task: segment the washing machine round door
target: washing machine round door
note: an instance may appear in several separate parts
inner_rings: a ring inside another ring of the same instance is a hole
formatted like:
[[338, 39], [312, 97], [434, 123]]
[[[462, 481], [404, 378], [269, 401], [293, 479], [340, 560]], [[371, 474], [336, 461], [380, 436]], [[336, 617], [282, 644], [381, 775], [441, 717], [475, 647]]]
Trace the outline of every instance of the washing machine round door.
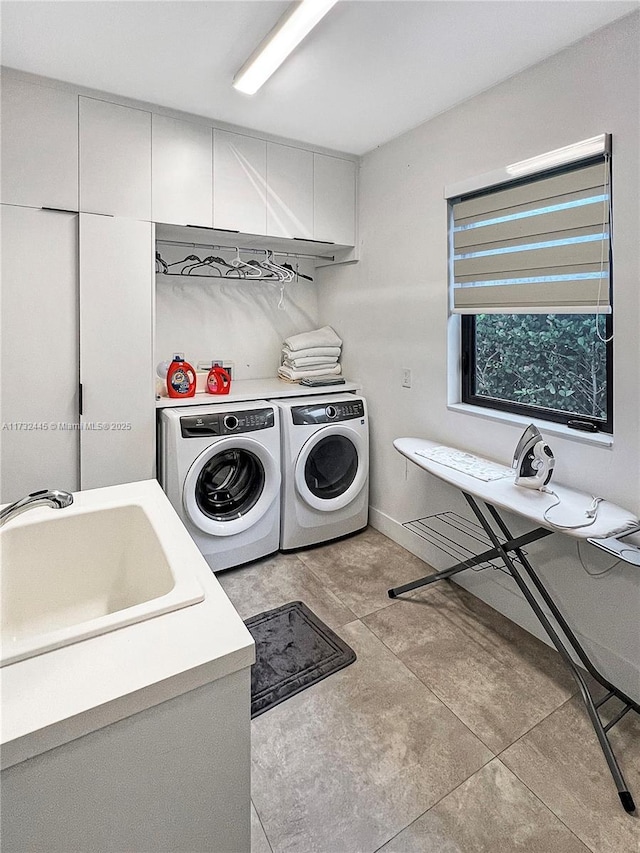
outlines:
[[348, 427], [336, 424], [319, 430], [309, 438], [300, 451], [295, 468], [295, 481], [298, 494], [308, 505], [318, 510], [333, 511], [340, 509], [351, 503], [363, 488], [367, 480], [368, 458], [368, 449], [366, 439], [359, 433]]
[[278, 496], [280, 484], [280, 472], [278, 463], [268, 449], [252, 439], [239, 436], [220, 439], [200, 454], [191, 465], [184, 482], [183, 493], [183, 503], [190, 520], [203, 532], [218, 536], [234, 535], [249, 529], [263, 517]]

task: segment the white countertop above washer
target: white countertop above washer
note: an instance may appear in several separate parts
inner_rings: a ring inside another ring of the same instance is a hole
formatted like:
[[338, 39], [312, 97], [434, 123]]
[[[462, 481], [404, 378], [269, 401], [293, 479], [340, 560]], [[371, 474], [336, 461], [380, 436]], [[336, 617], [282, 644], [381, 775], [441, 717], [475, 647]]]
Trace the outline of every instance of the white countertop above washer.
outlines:
[[285, 398], [334, 394], [349, 392], [361, 392], [361, 387], [359, 383], [346, 381], [345, 384], [309, 387], [275, 378], [270, 378], [243, 380], [234, 380], [228, 395], [213, 395], [206, 392], [197, 392], [194, 397], [178, 399], [176, 398], [162, 397], [156, 400], [156, 408], [179, 407], [232, 403], [262, 399], [281, 399]]

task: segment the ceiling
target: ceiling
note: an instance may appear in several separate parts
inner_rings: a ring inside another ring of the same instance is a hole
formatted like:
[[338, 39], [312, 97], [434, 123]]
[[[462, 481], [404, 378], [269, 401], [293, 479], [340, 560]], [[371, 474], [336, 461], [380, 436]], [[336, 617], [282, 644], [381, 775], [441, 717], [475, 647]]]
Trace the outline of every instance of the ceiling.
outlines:
[[290, 4], [276, 0], [191, 0], [67, 1], [3, 0], [0, 5], [3, 65], [316, 145], [360, 155], [535, 63], [639, 7], [637, 0], [376, 0], [341, 0], [255, 96], [242, 95], [230, 86], [235, 73]]

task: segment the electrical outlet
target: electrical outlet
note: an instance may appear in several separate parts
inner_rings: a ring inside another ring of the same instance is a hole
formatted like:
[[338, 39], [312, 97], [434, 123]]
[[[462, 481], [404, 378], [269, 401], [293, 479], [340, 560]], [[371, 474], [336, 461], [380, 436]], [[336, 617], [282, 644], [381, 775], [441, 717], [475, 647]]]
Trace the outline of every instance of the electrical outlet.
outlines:
[[411, 388], [412, 384], [412, 373], [411, 369], [407, 368], [402, 368], [402, 379], [401, 383], [403, 388]]

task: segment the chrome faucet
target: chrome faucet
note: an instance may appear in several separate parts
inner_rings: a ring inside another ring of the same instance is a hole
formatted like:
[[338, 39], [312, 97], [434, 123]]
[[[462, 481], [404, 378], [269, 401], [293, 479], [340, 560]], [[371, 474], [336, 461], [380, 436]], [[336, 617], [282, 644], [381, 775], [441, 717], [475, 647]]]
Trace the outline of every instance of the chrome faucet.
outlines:
[[70, 506], [73, 502], [73, 495], [65, 491], [57, 490], [45, 490], [47, 489], [34, 492], [23, 498], [13, 503], [8, 505], [0, 511], [0, 527], [18, 515], [36, 506], [48, 506], [59, 509]]

